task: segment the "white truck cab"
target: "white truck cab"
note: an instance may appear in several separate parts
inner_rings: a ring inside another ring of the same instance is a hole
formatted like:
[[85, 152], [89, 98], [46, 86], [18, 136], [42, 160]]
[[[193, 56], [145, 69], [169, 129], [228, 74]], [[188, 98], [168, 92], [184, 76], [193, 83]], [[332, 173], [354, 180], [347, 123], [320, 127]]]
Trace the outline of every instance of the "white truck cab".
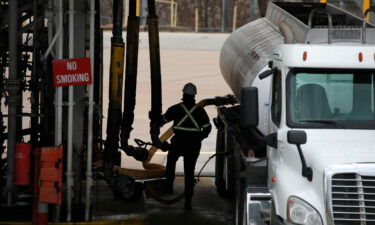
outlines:
[[[374, 65], [375, 61], [375, 46], [319, 45], [283, 44], [275, 55], [274, 66], [280, 68], [280, 72], [273, 74], [272, 81], [271, 105], [269, 116], [269, 134], [276, 134], [275, 147], [268, 146], [268, 186], [271, 193], [277, 215], [297, 224], [344, 224], [349, 221], [375, 221], [375, 180], [375, 115], [374, 111], [375, 75]], [[305, 170], [311, 171], [304, 175], [301, 157], [295, 144], [290, 142], [291, 135], [299, 135], [290, 131], [297, 131], [306, 136], [300, 146], [301, 153], [305, 161]]]
[[231, 108], [219, 108], [216, 122], [218, 129], [217, 153], [227, 152], [226, 156], [216, 159], [216, 184], [220, 193], [234, 191], [236, 199], [236, 224], [274, 224], [329, 225], [364, 225], [375, 224], [375, 50], [374, 27], [363, 20], [330, 4], [277, 2], [269, 4], [267, 16], [242, 27], [231, 35], [223, 46], [220, 63], [223, 76], [242, 104]]

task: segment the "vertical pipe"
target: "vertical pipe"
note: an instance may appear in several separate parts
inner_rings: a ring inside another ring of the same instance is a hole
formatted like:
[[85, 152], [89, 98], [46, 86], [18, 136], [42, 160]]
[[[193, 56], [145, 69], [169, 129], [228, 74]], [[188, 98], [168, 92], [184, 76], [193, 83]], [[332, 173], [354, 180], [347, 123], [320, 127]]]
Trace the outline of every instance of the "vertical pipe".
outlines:
[[195, 8], [195, 32], [198, 32], [199, 30], [199, 12], [198, 8]]
[[222, 23], [221, 32], [227, 32], [229, 31], [230, 23], [231, 1], [232, 0], [222, 0]]
[[90, 50], [91, 72], [93, 75], [93, 84], [89, 86], [89, 94], [88, 125], [88, 129], [87, 152], [87, 160], [86, 183], [86, 197], [85, 220], [88, 221], [90, 217], [90, 204], [92, 180], [92, 156], [93, 134], [93, 107], [95, 103], [94, 100], [94, 77], [95, 72], [94, 68], [94, 61], [95, 39], [95, 0], [90, 0]]
[[[67, 184], [67, 221], [69, 222], [71, 221], [72, 199], [73, 175], [73, 119], [74, 91], [73, 86], [69, 86], [68, 89], [69, 94], [68, 113], [68, 132], [67, 160], [66, 182]], [[69, 0], [69, 58], [74, 58], [74, 0]]]
[[174, 0], [170, 0], [170, 27], [172, 28], [174, 24]]
[[237, 4], [234, 6], [233, 19], [232, 31], [233, 33], [236, 29], [237, 19]]
[[251, 21], [256, 20], [258, 17], [259, 19], [260, 11], [259, 4], [258, 0], [252, 0], [251, 15]]
[[136, 16], [139, 17], [140, 15], [140, 3], [141, 5], [140, 1], [142, 0], [135, 0], [136, 2]]
[[12, 0], [8, 2], [9, 6], [9, 79], [6, 85], [8, 93], [8, 105], [9, 103], [8, 112], [8, 130], [7, 153], [7, 179], [6, 183], [7, 191], [7, 205], [10, 206], [12, 205], [13, 179], [14, 157], [14, 150], [17, 133], [17, 117], [16, 119], [17, 107], [20, 100], [18, 96], [20, 88], [20, 82], [18, 78], [18, 23], [18, 0]]
[[[365, 14], [366, 10], [370, 8], [370, 0], [363, 0], [363, 7], [362, 12], [363, 16]], [[366, 18], [364, 19], [368, 22], [369, 22], [370, 14], [367, 14]]]
[[[63, 91], [62, 87], [57, 87], [55, 90], [55, 146], [60, 146], [62, 143], [62, 115], [63, 95]], [[56, 50], [56, 59], [63, 59], [64, 41], [64, 30], [63, 26], [64, 10], [63, 6], [64, 0], [58, 0], [57, 5], [57, 13], [58, 33], [57, 43]], [[47, 211], [48, 211], [48, 204], [43, 203], [39, 206]], [[56, 211], [57, 216], [56, 216], [55, 220], [58, 220], [60, 212], [60, 210], [57, 206]]]
[[38, 86], [38, 80], [41, 76], [40, 75], [41, 70], [40, 67], [40, 51], [38, 51], [40, 47], [39, 37], [40, 27], [40, 21], [39, 4], [39, 0], [34, 0], [33, 7], [33, 12], [34, 16], [33, 23], [33, 61], [31, 89], [32, 90], [31, 95], [31, 115], [32, 113], [31, 122], [31, 130], [32, 128], [30, 140], [33, 147], [37, 147], [39, 130], [38, 128], [39, 120], [39, 103], [40, 105], [39, 96], [40, 90]]
[[174, 23], [173, 27], [176, 27], [177, 25], [177, 17], [178, 13], [177, 15], [178, 9], [178, 4], [176, 1], [174, 9]]
[[224, 29], [226, 29], [225, 25], [226, 17], [227, 16], [226, 13], [226, 0], [222, 0], [222, 6], [221, 21], [221, 31], [223, 34], [226, 30]]
[[[62, 142], [62, 87], [58, 87], [56, 88], [55, 99], [55, 114], [56, 112], [55, 121], [55, 146], [59, 146]], [[58, 6], [57, 10], [59, 27], [61, 28], [59, 34], [57, 41], [57, 49], [56, 58], [59, 59], [63, 59], [63, 47], [64, 38], [63, 40], [64, 35], [63, 28], [63, 1], [65, 0], [59, 0]]]

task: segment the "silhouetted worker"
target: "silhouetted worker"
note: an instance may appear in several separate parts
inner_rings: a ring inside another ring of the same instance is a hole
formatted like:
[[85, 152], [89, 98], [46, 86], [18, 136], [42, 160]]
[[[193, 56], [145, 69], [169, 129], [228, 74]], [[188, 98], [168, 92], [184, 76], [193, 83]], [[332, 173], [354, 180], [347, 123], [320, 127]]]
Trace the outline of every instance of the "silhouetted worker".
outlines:
[[201, 144], [202, 140], [206, 138], [211, 131], [211, 125], [206, 111], [200, 106], [195, 103], [195, 95], [198, 93], [195, 85], [191, 83], [187, 83], [183, 89], [183, 98], [181, 103], [171, 106], [163, 116], [163, 123], [167, 123], [173, 120], [173, 129], [175, 134], [171, 140], [171, 144], [167, 158], [166, 178], [167, 186], [166, 192], [169, 194], [173, 194], [173, 186], [175, 175], [176, 162], [180, 156], [184, 156], [185, 191], [185, 209], [191, 210], [192, 208], [191, 204], [195, 180], [194, 177], [194, 173], [196, 162], [200, 152]]

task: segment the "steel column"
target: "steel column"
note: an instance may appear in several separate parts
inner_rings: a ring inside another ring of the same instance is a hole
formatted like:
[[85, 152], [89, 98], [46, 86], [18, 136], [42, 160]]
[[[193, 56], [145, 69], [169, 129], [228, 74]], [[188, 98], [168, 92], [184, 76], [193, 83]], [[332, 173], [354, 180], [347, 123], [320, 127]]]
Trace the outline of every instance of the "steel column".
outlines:
[[12, 205], [13, 179], [14, 155], [14, 149], [17, 136], [17, 108], [20, 102], [19, 94], [20, 88], [20, 82], [18, 74], [18, 54], [19, 56], [18, 47], [18, 0], [12, 0], [8, 2], [9, 6], [9, 78], [6, 83], [6, 87], [8, 94], [8, 131], [7, 154], [7, 205], [10, 206]]

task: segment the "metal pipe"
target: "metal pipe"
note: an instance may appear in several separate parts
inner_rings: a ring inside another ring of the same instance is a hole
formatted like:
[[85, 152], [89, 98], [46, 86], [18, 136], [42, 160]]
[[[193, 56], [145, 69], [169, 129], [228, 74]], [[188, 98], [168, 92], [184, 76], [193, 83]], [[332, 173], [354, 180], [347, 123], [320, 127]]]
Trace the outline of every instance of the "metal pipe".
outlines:
[[294, 34], [289, 25], [284, 22], [281, 22], [279, 26], [280, 30], [283, 35], [284, 39], [284, 43], [287, 44], [294, 44], [295, 42]]
[[88, 129], [87, 152], [87, 159], [86, 182], [86, 195], [85, 216], [85, 220], [88, 221], [90, 217], [90, 209], [91, 187], [93, 182], [92, 179], [92, 156], [93, 134], [93, 107], [95, 103], [94, 100], [94, 72], [95, 74], [94, 65], [94, 61], [95, 39], [95, 0], [91, 0], [90, 3], [90, 51], [91, 69], [93, 82], [92, 85], [89, 85], [89, 94], [88, 125]]
[[[74, 91], [73, 86], [69, 86], [68, 89], [69, 100], [68, 107], [68, 128], [67, 159], [67, 167], [66, 176], [67, 182], [66, 180], [67, 188], [67, 221], [69, 222], [71, 221], [72, 199], [72, 189], [74, 180], [73, 179], [73, 117], [74, 95]], [[74, 58], [74, 0], [69, 0], [69, 58]]]
[[7, 206], [12, 206], [13, 180], [14, 156], [14, 149], [16, 140], [17, 132], [17, 116], [16, 118], [17, 111], [17, 107], [19, 104], [20, 98], [19, 100], [18, 94], [20, 90], [20, 82], [18, 78], [18, 12], [18, 0], [9, 1], [9, 56], [9, 78], [6, 84], [6, 86], [8, 93], [8, 116], [9, 114], [8, 123], [8, 129], [7, 152], [7, 178], [6, 182], [7, 192]]
[[375, 12], [375, 8], [368, 8], [364, 13], [363, 23], [362, 28], [362, 44], [365, 44], [366, 42], [366, 26], [368, 21], [368, 17], [370, 12], [374, 13]]
[[[49, 0], [48, 3], [46, 13], [46, 17], [48, 20], [48, 31], [49, 51], [47, 48], [47, 52], [41, 57], [41, 61], [46, 65], [46, 60], [54, 44], [59, 36], [60, 33], [62, 29], [62, 21], [61, 21], [62, 15], [61, 11], [58, 11], [57, 13], [61, 22], [60, 22], [59, 27], [59, 29], [54, 38], [52, 38], [53, 34], [53, 0]], [[36, 211], [37, 211], [37, 218], [34, 218], [38, 221], [38, 218], [43, 218], [48, 218], [48, 204], [46, 203], [39, 203], [38, 202]], [[57, 104], [58, 106], [57, 99], [58, 99], [56, 95], [55, 96], [55, 109], [57, 109]], [[57, 135], [55, 133], [55, 144], [57, 141], [56, 137]], [[59, 9], [60, 7], [62, 11], [62, 1]], [[59, 210], [57, 210], [57, 214], [59, 214]], [[55, 114], [56, 116], [57, 114], [57, 110]], [[55, 126], [56, 124], [56, 118], [55, 120]], [[44, 219], [43, 222], [47, 222]], [[58, 128], [55, 128], [55, 132], [56, 130]], [[46, 91], [48, 90], [43, 90]], [[57, 90], [56, 93], [58, 92]]]
[[31, 101], [30, 99], [31, 107], [31, 125], [32, 131], [30, 137], [31, 143], [35, 148], [38, 143], [39, 130], [38, 128], [39, 118], [40, 92], [38, 83], [38, 79], [42, 76], [40, 76], [41, 72], [40, 61], [40, 51], [38, 51], [40, 46], [40, 39], [39, 35], [40, 29], [40, 15], [39, 10], [40, 2], [39, 0], [35, 0], [33, 3], [34, 22], [33, 23], [33, 54], [32, 58], [33, 62], [32, 67], [31, 92]]
[[178, 3], [176, 1], [175, 4], [174, 11], [175, 9], [174, 16], [174, 22], [173, 27], [175, 28], [177, 25], [177, 20], [178, 16], [177, 18], [178, 7]]
[[[50, 44], [55, 42], [53, 42], [53, 5], [52, 0], [49, 0], [47, 6], [47, 7], [45, 11], [45, 17], [47, 18], [48, 22], [47, 21], [48, 31], [48, 42], [49, 46], [54, 46]], [[43, 58], [47, 57], [44, 54]], [[49, 54], [48, 52], [47, 56]]]
[[54, 46], [55, 42], [60, 38], [60, 33], [62, 32], [63, 26], [62, 28], [62, 23], [61, 23], [56, 33], [55, 32], [55, 36], [53, 37], [51, 42], [45, 53], [42, 57], [42, 61], [46, 59]]
[[229, 30], [230, 22], [231, 0], [222, 0], [222, 17], [221, 32], [228, 32]]
[[199, 30], [199, 9], [197, 8], [195, 8], [195, 32], [198, 32]]
[[[63, 91], [62, 87], [57, 87], [55, 90], [55, 98], [54, 102], [55, 108], [55, 146], [60, 146], [62, 143], [62, 117], [63, 95]], [[63, 0], [59, 0], [57, 3], [57, 21], [59, 29], [57, 31], [55, 35], [57, 43], [56, 50], [56, 59], [63, 59], [64, 42], [64, 38], [63, 21], [64, 15]], [[40, 203], [37, 208], [42, 208], [48, 211], [48, 204], [44, 203]], [[57, 222], [59, 217], [60, 209], [57, 205], [56, 209], [56, 215], [54, 219]], [[50, 47], [54, 45], [54, 43], [50, 43]], [[49, 54], [44, 54], [47, 55]]]
[[[62, 142], [62, 87], [56, 87], [55, 100], [55, 146], [59, 146]], [[64, 41], [63, 36], [63, 0], [59, 0], [58, 8], [57, 11], [59, 27], [62, 28], [58, 31], [59, 33], [57, 41], [57, 54], [56, 52], [57, 59], [63, 59], [63, 46], [64, 48], [63, 41]]]
[[367, 22], [369, 22], [369, 17], [367, 13], [365, 12], [369, 9], [370, 9], [371, 4], [370, 0], [363, 0], [363, 4], [361, 5], [363, 5], [362, 10], [362, 12], [364, 16], [364, 20]]
[[236, 28], [237, 22], [237, 4], [234, 5], [233, 13], [233, 17], [232, 32], [233, 32], [235, 31], [237, 27]]
[[172, 28], [174, 24], [174, 0], [170, 0], [170, 27]]

